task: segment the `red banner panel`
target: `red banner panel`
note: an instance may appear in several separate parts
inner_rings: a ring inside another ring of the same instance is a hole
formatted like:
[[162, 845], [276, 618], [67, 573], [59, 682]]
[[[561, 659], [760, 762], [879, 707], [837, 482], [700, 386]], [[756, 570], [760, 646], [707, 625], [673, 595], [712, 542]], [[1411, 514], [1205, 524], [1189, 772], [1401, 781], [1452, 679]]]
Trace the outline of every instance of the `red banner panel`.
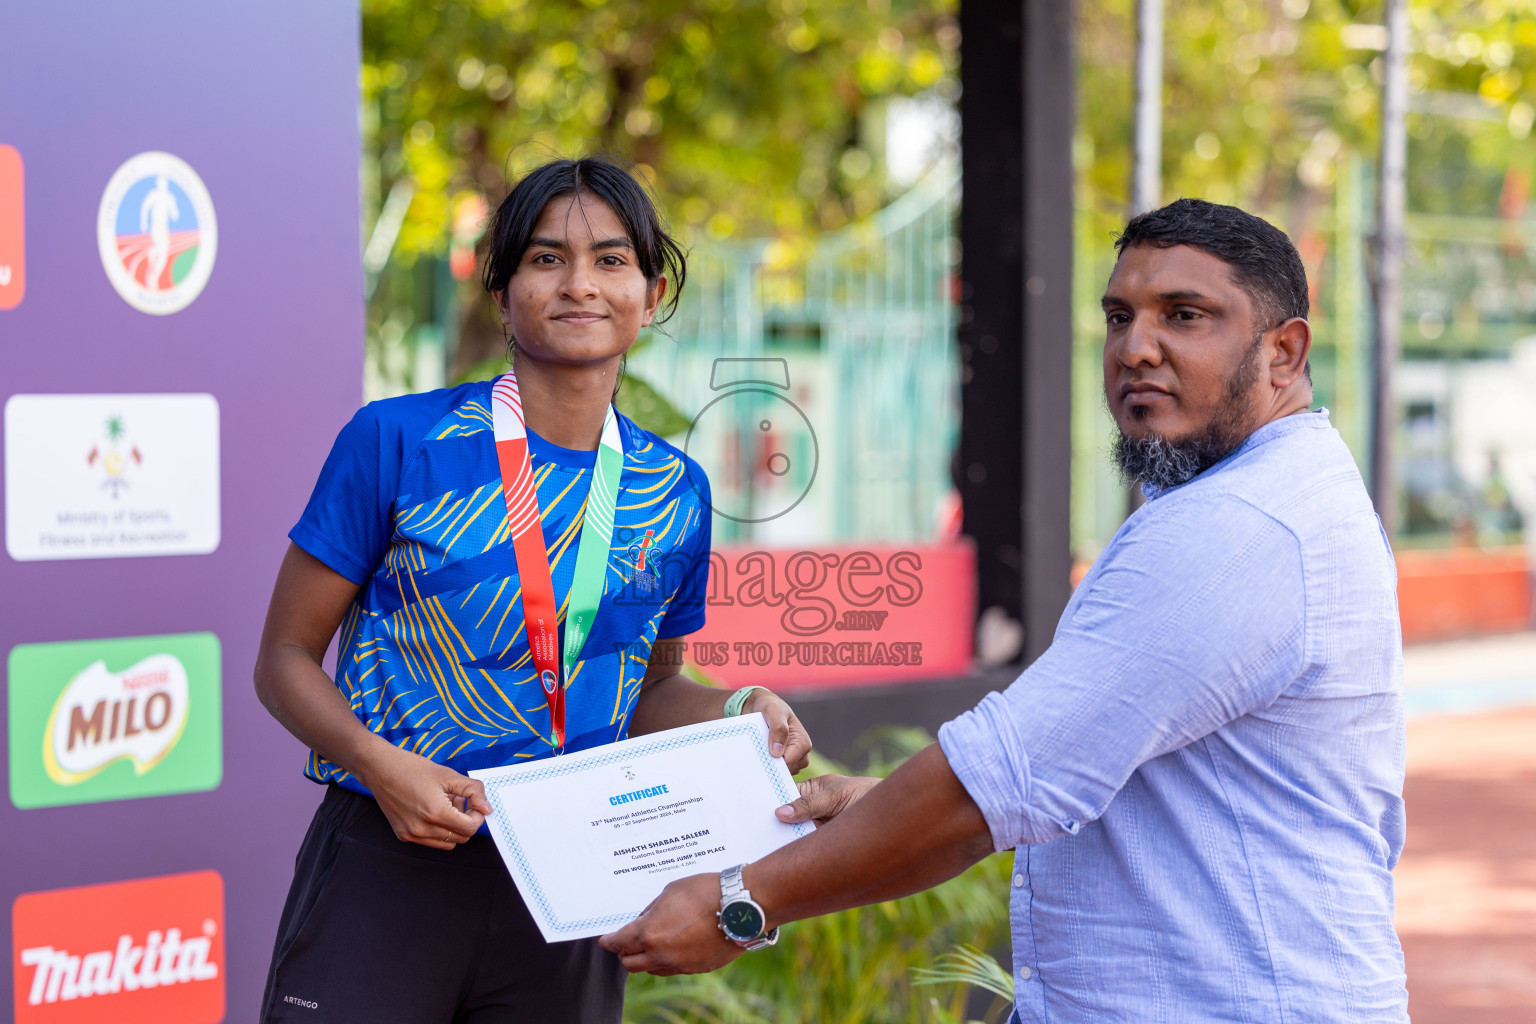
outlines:
[[25, 267], [23, 162], [17, 149], [9, 145], [0, 144], [0, 310], [9, 310], [19, 305], [25, 293]]
[[687, 657], [714, 678], [733, 687], [759, 683], [780, 691], [934, 678], [966, 673], [971, 667], [975, 621], [975, 552], [969, 541], [935, 545], [847, 545], [797, 549], [721, 547], [712, 551], [706, 627], [693, 636]]
[[1405, 643], [1450, 639], [1530, 629], [1532, 609], [1532, 585], [1527, 555], [1523, 548], [1496, 549], [1402, 550], [1396, 553], [1398, 572], [1398, 600]]
[[13, 962], [15, 1022], [21, 1024], [217, 1024], [225, 1016], [224, 895], [222, 877], [215, 871], [202, 872], [23, 894], [13, 904]]

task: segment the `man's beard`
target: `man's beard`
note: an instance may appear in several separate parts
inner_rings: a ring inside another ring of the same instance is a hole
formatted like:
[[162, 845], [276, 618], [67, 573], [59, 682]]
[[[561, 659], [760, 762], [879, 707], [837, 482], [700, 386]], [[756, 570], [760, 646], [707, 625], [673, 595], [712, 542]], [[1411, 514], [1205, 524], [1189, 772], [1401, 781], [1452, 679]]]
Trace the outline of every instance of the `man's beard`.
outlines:
[[1133, 439], [1118, 431], [1111, 454], [1126, 484], [1143, 483], [1164, 490], [1182, 485], [1219, 462], [1242, 444], [1251, 433], [1248, 423], [1248, 393], [1260, 374], [1262, 333], [1257, 335], [1239, 367], [1228, 380], [1221, 404], [1216, 414], [1204, 427], [1182, 440], [1172, 441], [1156, 433]]

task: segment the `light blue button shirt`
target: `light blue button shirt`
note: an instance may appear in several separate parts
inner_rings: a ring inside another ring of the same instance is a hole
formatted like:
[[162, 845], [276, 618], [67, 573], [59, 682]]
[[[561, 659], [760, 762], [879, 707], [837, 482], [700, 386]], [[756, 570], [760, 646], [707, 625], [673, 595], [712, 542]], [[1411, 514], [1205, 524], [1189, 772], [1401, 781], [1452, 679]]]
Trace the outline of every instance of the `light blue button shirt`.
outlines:
[[1290, 416], [1257, 430], [1233, 455], [1187, 484], [1155, 495], [1125, 523], [1072, 596], [1051, 646], [1015, 683], [941, 729], [939, 741], [955, 772], [983, 811], [998, 850], [1016, 847], [1011, 906], [1016, 1009], [1023, 1022], [1405, 1022], [1407, 997], [1401, 949], [1393, 925], [1393, 869], [1403, 848], [1405, 735], [1394, 561], [1349, 451], [1323, 411]]

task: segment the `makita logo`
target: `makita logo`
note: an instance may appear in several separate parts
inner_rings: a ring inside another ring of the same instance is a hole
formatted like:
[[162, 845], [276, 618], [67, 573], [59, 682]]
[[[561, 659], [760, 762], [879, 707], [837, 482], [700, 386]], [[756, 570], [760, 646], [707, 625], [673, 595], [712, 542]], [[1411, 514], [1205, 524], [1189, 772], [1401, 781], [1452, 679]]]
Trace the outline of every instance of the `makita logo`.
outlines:
[[79, 956], [46, 945], [21, 950], [21, 965], [35, 968], [28, 996], [29, 1006], [70, 1000], [216, 979], [219, 965], [210, 961], [211, 936], [183, 939], [179, 929], [171, 928], [165, 932], [151, 931], [143, 943], [136, 945], [131, 935], [120, 936], [115, 950], [103, 950]]
[[13, 1007], [15, 1024], [81, 1024], [105, 1020], [117, 1024], [216, 1024], [225, 1018], [225, 968], [223, 883], [216, 871], [199, 872], [24, 894], [12, 906]]

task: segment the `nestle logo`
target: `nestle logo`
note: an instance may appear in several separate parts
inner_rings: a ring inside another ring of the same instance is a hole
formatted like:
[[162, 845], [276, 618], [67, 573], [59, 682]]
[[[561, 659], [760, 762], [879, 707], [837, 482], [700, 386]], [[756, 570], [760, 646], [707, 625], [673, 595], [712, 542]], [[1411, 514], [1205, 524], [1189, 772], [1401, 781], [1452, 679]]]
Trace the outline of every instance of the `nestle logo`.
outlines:
[[17, 645], [9, 655], [8, 705], [12, 803], [24, 809], [214, 789], [222, 778], [221, 646], [214, 634], [196, 633]]
[[45, 749], [45, 766], [53, 780], [62, 785], [74, 785], [89, 779], [120, 758], [132, 761], [137, 774], [142, 775], [166, 756], [182, 734], [188, 712], [189, 695], [188, 676], [183, 664], [173, 655], [161, 653], [145, 659], [121, 672], [110, 672], [99, 659], [75, 676], [61, 692], [49, 721], [49, 747]]

